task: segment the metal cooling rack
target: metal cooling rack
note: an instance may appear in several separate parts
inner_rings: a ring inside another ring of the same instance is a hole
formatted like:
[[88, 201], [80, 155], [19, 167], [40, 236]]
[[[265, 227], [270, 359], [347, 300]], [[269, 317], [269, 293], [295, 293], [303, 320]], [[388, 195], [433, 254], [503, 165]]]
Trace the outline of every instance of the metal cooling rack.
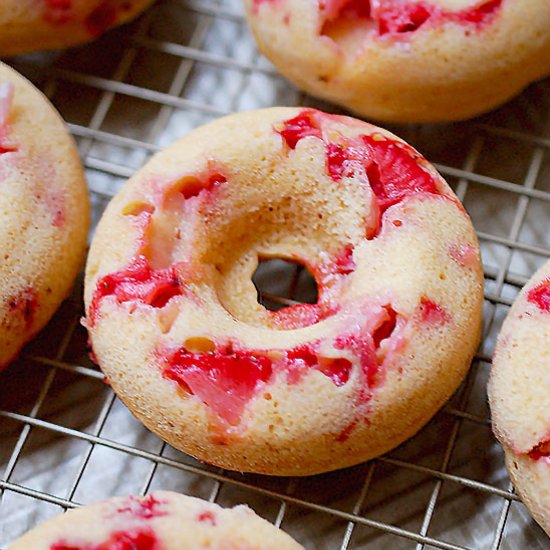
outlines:
[[[484, 340], [465, 383], [441, 412], [414, 438], [386, 456], [354, 468], [306, 479], [278, 479], [227, 472], [199, 463], [169, 447], [137, 423], [102, 381], [102, 375], [87, 357], [85, 330], [78, 323], [82, 314], [80, 282], [46, 330], [24, 352], [19, 361], [0, 376], [0, 549], [43, 520], [65, 509], [117, 494], [142, 493], [163, 487], [229, 505], [245, 502], [310, 549], [524, 549], [550, 548], [550, 544], [511, 489], [504, 467], [501, 449], [491, 436], [485, 390], [495, 336], [518, 290], [550, 254], [550, 234], [544, 225], [550, 218], [550, 81], [535, 84], [504, 108], [469, 123], [435, 126], [410, 125], [391, 128], [435, 162], [466, 206], [478, 230], [482, 246], [486, 278]], [[130, 26], [112, 32], [94, 44], [61, 53], [21, 57], [8, 61], [31, 79], [52, 99], [77, 139], [89, 179], [95, 224], [107, 202], [122, 183], [154, 152], [205, 121], [230, 112], [279, 104], [305, 104], [335, 109], [304, 96], [279, 77], [270, 64], [258, 55], [242, 17], [239, 0], [162, 0]], [[289, 273], [285, 289], [284, 276], [268, 271], [261, 276], [267, 300], [300, 299], [300, 273]]]

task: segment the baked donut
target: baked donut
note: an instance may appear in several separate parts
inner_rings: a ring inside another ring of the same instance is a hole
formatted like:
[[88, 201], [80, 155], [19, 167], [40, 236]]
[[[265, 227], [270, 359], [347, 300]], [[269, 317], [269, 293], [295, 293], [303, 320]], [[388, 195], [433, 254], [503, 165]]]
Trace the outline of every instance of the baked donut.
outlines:
[[489, 398], [494, 432], [504, 449], [506, 465], [514, 486], [533, 516], [550, 536], [550, 366], [547, 361], [550, 354], [550, 262], [547, 262], [534, 276], [519, 294], [504, 323], [498, 339], [492, 367], [489, 388]]
[[245, 0], [247, 18], [260, 49], [290, 81], [311, 94], [337, 103], [365, 117], [394, 122], [433, 122], [465, 119], [489, 110], [505, 102], [531, 82], [550, 74], [550, 2], [544, 0]]
[[[459, 385], [479, 341], [482, 297], [482, 275], [477, 241], [470, 220], [447, 184], [418, 152], [390, 133], [358, 120], [301, 108], [274, 108], [226, 117], [196, 130], [156, 156], [130, 180], [108, 206], [94, 237], [86, 269], [85, 294], [88, 329], [96, 358], [118, 396], [144, 424], [174, 446], [206, 462], [231, 469], [278, 475], [308, 475], [358, 463], [391, 449], [420, 429]], [[251, 279], [260, 259], [280, 258], [305, 265], [316, 279], [320, 296], [316, 304], [298, 304], [273, 312], [260, 305]]]
[[158, 491], [144, 497], [117, 497], [70, 511], [33, 529], [10, 546], [9, 550], [301, 550], [304, 548], [286, 534], [255, 514], [251, 509], [242, 505], [229, 509], [225, 509], [216, 504], [172, 492]]
[[89, 205], [83, 169], [74, 143], [58, 114], [43, 95], [21, 76], [0, 62], [0, 247], [2, 256], [0, 263], [0, 368], [10, 362], [28, 340], [46, 324], [70, 290], [83, 261], [88, 227]]
[[1, 0], [0, 21], [0, 56], [9, 56], [36, 51], [63, 48], [87, 42], [100, 36], [106, 30], [129, 21], [151, 4], [153, 0]]

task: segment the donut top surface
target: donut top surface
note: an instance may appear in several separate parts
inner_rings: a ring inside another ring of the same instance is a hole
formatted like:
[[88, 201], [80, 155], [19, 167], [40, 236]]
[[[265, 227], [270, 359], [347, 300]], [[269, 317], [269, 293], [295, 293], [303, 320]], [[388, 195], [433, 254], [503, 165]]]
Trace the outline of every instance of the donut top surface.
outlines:
[[89, 11], [82, 20], [82, 25], [92, 38], [98, 36], [117, 23], [120, 16], [120, 12], [129, 11], [132, 7], [131, 2], [124, 3], [112, 1], [94, 0], [96, 1], [84, 0], [42, 0], [42, 4], [41, 8], [43, 21], [55, 27], [60, 27], [66, 24], [69, 24], [79, 18], [80, 14], [85, 11]]
[[[200, 337], [187, 339], [185, 345], [168, 353], [159, 351], [163, 376], [178, 383], [188, 391], [198, 396], [224, 421], [231, 425], [237, 425], [247, 404], [263, 386], [271, 380], [276, 372], [286, 371], [288, 381], [297, 383], [310, 368], [327, 376], [337, 387], [346, 384], [352, 371], [352, 361], [345, 357], [322, 357], [321, 340], [298, 345], [280, 357], [263, 349], [248, 349], [232, 338], [220, 343]], [[423, 160], [414, 150], [401, 142], [378, 133], [366, 134], [351, 138], [335, 134], [335, 141], [324, 140], [322, 122], [339, 119], [313, 110], [304, 110], [272, 130], [280, 135], [289, 153], [305, 138], [316, 138], [326, 145], [326, 170], [335, 184], [358, 169], [365, 172], [374, 195], [365, 229], [365, 239], [375, 238], [382, 229], [383, 215], [388, 208], [413, 196], [426, 197], [446, 196], [437, 177], [422, 167]], [[117, 303], [136, 303], [162, 309], [176, 296], [194, 299], [189, 287], [183, 281], [197, 276], [196, 269], [185, 263], [177, 263], [161, 269], [153, 269], [144, 254], [137, 254], [128, 267], [99, 279], [89, 310], [89, 321], [91, 328], [95, 324], [102, 301], [107, 297], [114, 298]], [[266, 311], [266, 323], [271, 329], [292, 330], [312, 325], [341, 312], [342, 306], [338, 294], [345, 281], [356, 269], [352, 245], [348, 244], [336, 253], [308, 266], [318, 282], [319, 298], [317, 304], [298, 304], [276, 311]], [[334, 342], [335, 349], [350, 349], [359, 356], [368, 387], [373, 388], [379, 375], [379, 365], [376, 354], [383, 340], [390, 336], [403, 321], [390, 306], [380, 306], [366, 312], [372, 325], [372, 341], [353, 331], [339, 335]], [[217, 190], [228, 184], [228, 176], [213, 168], [201, 174], [188, 176], [175, 183], [175, 190], [168, 189], [165, 197], [160, 197], [160, 207], [175, 199], [169, 195], [178, 193], [177, 201], [195, 198], [208, 202], [213, 200]], [[423, 319], [443, 324], [449, 320], [448, 314], [437, 304], [426, 298], [422, 298], [420, 315]], [[153, 211], [140, 204], [135, 215], [145, 232], [150, 228]], [[148, 242], [139, 242], [138, 247], [141, 251]]]
[[[321, 24], [320, 35], [327, 35], [340, 32], [343, 27], [362, 26], [363, 30], [375, 36], [391, 35], [394, 39], [400, 35], [403, 40], [421, 28], [433, 27], [446, 23], [454, 23], [470, 27], [474, 30], [492, 22], [499, 12], [504, 0], [484, 0], [472, 2], [471, 0], [435, 0], [431, 1], [393, 0], [321, 0], [318, 7]], [[254, 10], [258, 10], [262, 4], [284, 4], [284, 0], [253, 0]]]
[[126, 22], [146, 7], [153, 0], [3, 0], [0, 15], [0, 54], [11, 55], [45, 49], [65, 47], [94, 39], [111, 28]]
[[32, 2], [33, 10], [26, 11], [25, 4], [30, 2], [17, 3], [4, 0], [2, 12], [0, 16], [0, 26], [19, 23], [29, 25], [33, 22], [38, 25], [43, 24], [51, 27], [52, 32], [62, 30], [64, 26], [81, 25], [83, 31], [89, 34], [90, 38], [96, 37], [117, 24], [128, 14], [134, 10], [135, 1], [105, 0], [40, 0]]
[[[207, 125], [152, 160], [112, 201], [96, 235], [88, 263], [86, 289], [87, 321], [96, 355], [114, 386], [119, 380], [120, 372], [108, 366], [117, 363], [131, 333], [139, 334], [128, 353], [140, 377], [154, 377], [155, 369], [168, 383], [175, 384], [187, 404], [193, 395], [206, 406], [220, 441], [251, 426], [250, 403], [276, 401], [279, 408], [290, 407], [301, 416], [300, 405], [287, 396], [284, 405], [276, 396], [275, 387], [299, 387], [313, 376], [323, 392], [334, 392], [334, 406], [343, 406], [332, 429], [343, 442], [371, 409], [373, 393], [386, 384], [387, 371], [412, 351], [411, 340], [438, 339], [449, 333], [448, 345], [462, 329], [468, 349], [475, 346], [478, 335], [472, 336], [471, 321], [477, 327], [481, 288], [477, 242], [469, 219], [446, 183], [418, 152], [391, 134], [361, 121], [311, 110], [280, 108], [218, 120], [219, 132]], [[259, 304], [251, 276], [260, 258], [282, 257], [306, 265], [317, 281], [319, 298], [317, 304], [299, 304], [270, 312]], [[417, 348], [414, 357], [426, 368], [423, 352]], [[458, 362], [462, 370], [469, 359], [470, 350]], [[120, 236], [115, 243], [110, 237], [114, 231]], [[142, 369], [143, 361], [153, 365]]]
[[304, 550], [287, 535], [259, 517], [246, 506], [239, 506], [229, 509], [198, 499], [166, 491], [159, 491], [144, 497], [118, 497], [70, 511], [36, 528], [10, 546], [10, 550], [225, 550]]
[[59, 304], [69, 291], [80, 266], [85, 248], [89, 214], [89, 205], [84, 175], [75, 145], [58, 115], [44, 97], [27, 81], [7, 66], [0, 64], [0, 247], [2, 251], [0, 266], [0, 368], [14, 358], [23, 344], [47, 322]]
[[550, 4], [543, 0], [269, 0], [245, 0], [247, 17], [260, 49], [287, 79], [310, 94], [336, 103], [367, 118], [399, 122], [434, 122], [466, 119], [499, 106], [532, 82], [547, 75], [550, 70]]
[[[27, 333], [32, 330], [35, 320], [38, 303], [38, 297], [36, 289], [29, 285], [16, 291], [7, 291], [4, 299], [5, 303], [4, 308], [6, 312], [3, 328], [8, 338], [12, 338], [10, 330], [18, 330], [17, 325], [21, 325], [21, 331]], [[19, 150], [19, 145], [13, 134], [9, 123], [10, 113], [12, 109], [14, 90], [13, 82], [0, 82], [0, 161], [5, 178], [9, 172], [9, 166], [16, 163], [15, 157]], [[64, 215], [59, 198], [54, 195], [46, 194], [45, 206], [51, 216], [51, 222], [53, 226], [59, 226], [63, 224]], [[18, 350], [19, 345], [7, 354], [0, 354], [0, 369], [9, 362]], [[4, 197], [0, 189], [0, 204], [9, 202], [9, 196]], [[0, 236], [4, 241], [10, 237], [8, 228], [7, 234]], [[4, 286], [11, 285], [10, 281], [5, 281]], [[5, 261], [10, 256], [6, 253]]]

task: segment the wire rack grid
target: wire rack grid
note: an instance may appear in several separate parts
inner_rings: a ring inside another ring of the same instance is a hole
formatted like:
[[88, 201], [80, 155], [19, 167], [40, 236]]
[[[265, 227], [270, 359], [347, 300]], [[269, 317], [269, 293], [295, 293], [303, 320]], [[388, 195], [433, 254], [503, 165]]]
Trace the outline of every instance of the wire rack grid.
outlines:
[[[118, 494], [142, 494], [162, 487], [229, 505], [246, 502], [262, 515], [291, 534], [308, 549], [486, 549], [550, 548], [549, 541], [514, 494], [504, 468], [501, 450], [491, 435], [485, 389], [496, 334], [518, 290], [550, 254], [550, 236], [543, 223], [550, 215], [550, 81], [535, 84], [508, 105], [484, 117], [465, 123], [434, 126], [407, 125], [390, 128], [421, 150], [447, 178], [471, 215], [481, 240], [485, 271], [484, 339], [467, 378], [454, 397], [418, 435], [387, 455], [357, 467], [310, 478], [278, 479], [224, 471], [200, 463], [172, 449], [142, 427], [119, 402], [87, 355], [85, 330], [78, 324], [81, 314], [81, 280], [48, 327], [0, 377], [0, 548], [4, 549], [23, 532], [66, 509]], [[131, 25], [114, 31], [93, 44], [65, 52], [19, 57], [8, 61], [37, 84], [59, 109], [77, 140], [87, 171], [93, 207], [93, 226], [118, 188], [150, 155], [194, 127], [230, 112], [280, 104], [311, 105], [334, 111], [334, 107], [310, 99], [291, 87], [257, 52], [245, 25], [239, 0], [162, 0]], [[300, 270], [290, 271], [280, 264], [258, 274], [256, 283], [265, 291], [263, 299], [285, 305], [303, 297], [307, 283]]]

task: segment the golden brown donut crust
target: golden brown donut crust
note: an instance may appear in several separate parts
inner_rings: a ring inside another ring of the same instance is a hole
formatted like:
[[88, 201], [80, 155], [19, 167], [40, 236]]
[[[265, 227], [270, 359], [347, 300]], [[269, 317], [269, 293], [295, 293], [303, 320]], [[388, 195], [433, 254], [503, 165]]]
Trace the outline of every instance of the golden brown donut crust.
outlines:
[[[245, 0], [248, 21], [260, 49], [285, 77], [312, 95], [337, 103], [360, 115], [378, 120], [397, 122], [434, 122], [466, 119], [494, 108], [518, 93], [531, 82], [547, 75], [550, 70], [550, 4], [545, 0], [505, 0], [501, 2], [464, 0], [431, 0], [427, 2], [397, 1], [396, 13], [404, 12], [406, 6], [428, 5], [436, 12], [413, 32], [389, 32], [380, 36], [376, 20], [338, 16], [335, 24], [326, 30], [326, 14], [321, 5], [345, 5], [351, 2], [332, 0]], [[462, 15], [475, 8], [491, 9], [481, 23], [471, 22]], [[382, 10], [393, 4], [391, 0], [383, 0], [370, 5], [380, 5]]]
[[240, 505], [230, 509], [199, 499], [167, 491], [156, 491], [144, 497], [117, 497], [69, 511], [33, 529], [10, 546], [8, 550], [89, 550], [110, 548], [183, 550], [305, 550], [297, 543], [288, 535], [257, 515], [248, 507]]
[[69, 293], [83, 260], [89, 223], [89, 202], [83, 168], [74, 142], [59, 115], [44, 96], [29, 82], [6, 65], [0, 63], [0, 85], [3, 90], [11, 90], [12, 99], [4, 101], [6, 119], [0, 130], [0, 245], [2, 256], [0, 263], [0, 367], [5, 365], [16, 356], [22, 346], [47, 323], [62, 301]]
[[489, 387], [489, 398], [494, 432], [504, 448], [507, 468], [515, 487], [537, 522], [550, 534], [550, 395], [550, 369], [548, 360], [550, 356], [550, 262], [547, 262], [532, 278], [517, 297], [501, 329], [495, 351]]
[[[297, 108], [276, 108], [229, 116], [198, 129], [153, 158], [124, 187], [108, 207], [94, 237], [87, 265], [85, 292], [88, 330], [99, 363], [120, 398], [140, 420], [172, 445], [208, 462], [231, 469], [281, 475], [307, 475], [355, 464], [391, 449], [419, 430], [454, 391], [465, 374], [479, 340], [483, 281], [476, 236], [468, 217], [444, 180], [419, 154], [390, 133], [360, 121]], [[317, 305], [289, 307], [276, 314], [261, 307], [251, 280], [258, 258], [283, 257], [307, 264], [318, 280], [321, 298]], [[364, 169], [371, 151], [380, 151], [377, 162]]]
[[151, 4], [153, 0], [2, 0], [0, 12], [0, 55], [9, 56], [36, 51], [65, 48], [87, 42], [96, 38], [109, 29], [127, 22], [134, 18]]

